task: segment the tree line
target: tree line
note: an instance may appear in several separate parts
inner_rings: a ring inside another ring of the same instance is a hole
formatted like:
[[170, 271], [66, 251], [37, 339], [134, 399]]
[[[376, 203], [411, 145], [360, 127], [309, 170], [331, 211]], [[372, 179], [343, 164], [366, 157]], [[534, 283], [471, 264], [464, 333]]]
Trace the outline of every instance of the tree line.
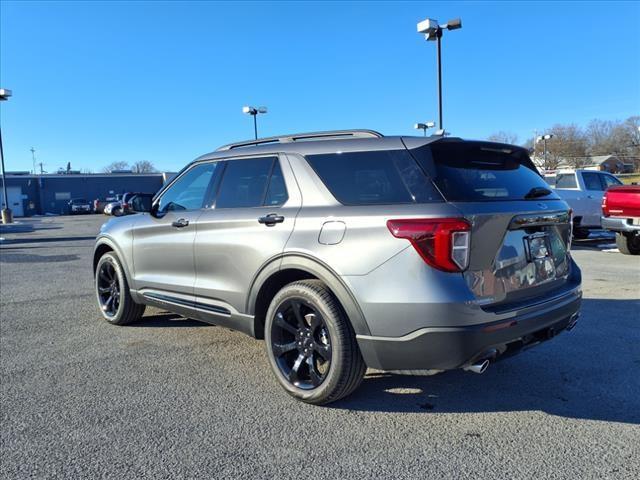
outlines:
[[130, 165], [127, 161], [117, 161], [110, 164], [103, 168], [103, 173], [110, 173], [114, 171], [126, 171], [130, 170], [134, 173], [153, 173], [157, 172], [157, 170], [152, 162], [146, 160], [142, 160], [134, 163]]
[[[602, 155], [617, 155], [624, 163], [633, 163], [635, 172], [640, 170], [640, 116], [632, 116], [623, 121], [617, 121], [594, 119], [586, 127], [582, 127], [576, 124], [556, 124], [547, 129], [538, 131], [539, 135], [552, 134], [552, 138], [546, 141], [547, 152], [545, 165], [545, 169], [557, 169], [562, 163], [578, 169], [585, 166], [589, 160], [588, 157]], [[500, 131], [489, 136], [487, 140], [513, 144], [518, 144], [518, 136], [511, 132]], [[544, 142], [540, 141], [534, 143], [533, 136], [520, 145], [529, 149], [533, 156], [542, 159], [544, 155]]]

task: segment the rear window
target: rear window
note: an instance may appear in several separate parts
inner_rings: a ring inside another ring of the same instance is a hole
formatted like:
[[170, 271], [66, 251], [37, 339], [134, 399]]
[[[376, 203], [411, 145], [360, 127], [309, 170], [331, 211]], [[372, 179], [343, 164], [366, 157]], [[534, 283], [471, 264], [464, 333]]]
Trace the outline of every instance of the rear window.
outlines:
[[566, 188], [570, 189], [573, 188], [577, 188], [577, 183], [576, 178], [574, 173], [568, 173], [564, 174], [557, 174], [556, 187], [561, 189]]
[[327, 154], [307, 155], [306, 159], [336, 199], [344, 205], [401, 204], [441, 202], [441, 197], [421, 168], [406, 150], [393, 150], [389, 151], [341, 152]]
[[[484, 142], [445, 141], [436, 142], [412, 151], [416, 158], [433, 177], [433, 181], [447, 200], [455, 202], [498, 201], [523, 200], [528, 193], [536, 187], [550, 190], [549, 186], [536, 170], [525, 150]], [[559, 198], [555, 192], [545, 196], [537, 196], [535, 200], [555, 200]]]

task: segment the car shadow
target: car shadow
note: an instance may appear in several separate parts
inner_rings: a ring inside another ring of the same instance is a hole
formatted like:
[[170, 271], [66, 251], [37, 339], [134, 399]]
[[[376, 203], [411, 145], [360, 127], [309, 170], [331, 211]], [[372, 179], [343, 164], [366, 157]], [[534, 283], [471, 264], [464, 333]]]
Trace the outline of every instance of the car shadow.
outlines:
[[370, 371], [359, 389], [350, 396], [338, 402], [330, 404], [329, 408], [362, 411], [405, 412], [421, 414], [456, 413], [484, 413], [518, 411], [539, 411], [563, 417], [640, 424], [640, 313], [640, 300], [618, 300], [584, 299], [581, 319], [572, 331], [563, 333], [553, 340], [489, 367], [483, 375], [458, 370], [431, 376], [412, 376]]
[[37, 243], [64, 242], [76, 241], [95, 240], [96, 234], [91, 236], [70, 236], [62, 237], [64, 236], [44, 237], [34, 237], [12, 238], [7, 238], [2, 241], [2, 245], [26, 244]]
[[212, 325], [195, 320], [183, 317], [179, 315], [168, 312], [161, 311], [156, 313], [157, 312], [148, 313], [139, 321], [129, 324], [128, 327], [147, 328], [173, 328], [196, 327], [202, 327], [210, 326]]

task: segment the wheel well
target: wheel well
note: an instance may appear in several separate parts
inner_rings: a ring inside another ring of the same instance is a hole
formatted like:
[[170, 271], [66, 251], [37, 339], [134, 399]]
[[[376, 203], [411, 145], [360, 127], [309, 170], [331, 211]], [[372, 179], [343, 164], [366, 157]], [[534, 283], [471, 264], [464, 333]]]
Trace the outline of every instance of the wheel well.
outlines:
[[113, 250], [109, 245], [102, 243], [104, 244], [99, 245], [95, 251], [94, 253], [93, 262], [93, 273], [95, 274], [96, 269], [99, 261], [102, 256], [106, 253]]
[[288, 284], [299, 280], [308, 279], [317, 279], [317, 277], [303, 270], [295, 269], [286, 269], [277, 272], [267, 279], [261, 287], [257, 295], [254, 312], [254, 329], [255, 337], [259, 339], [264, 339], [264, 329], [267, 311], [272, 300], [279, 290]]

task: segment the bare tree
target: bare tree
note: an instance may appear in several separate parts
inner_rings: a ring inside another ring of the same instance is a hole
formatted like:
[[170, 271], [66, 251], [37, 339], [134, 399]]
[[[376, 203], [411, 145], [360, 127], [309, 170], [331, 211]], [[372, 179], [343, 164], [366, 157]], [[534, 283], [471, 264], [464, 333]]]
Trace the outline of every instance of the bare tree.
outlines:
[[510, 144], [516, 144], [518, 140], [518, 135], [512, 132], [503, 131], [499, 131], [490, 135], [488, 138], [489, 141]]
[[135, 173], [152, 173], [157, 172], [157, 170], [154, 165], [150, 161], [144, 160], [133, 163], [132, 170]]
[[[575, 168], [579, 168], [585, 165], [588, 145], [587, 138], [583, 130], [575, 124], [561, 125], [563, 124], [556, 124], [549, 130], [553, 135], [552, 139], [547, 140], [547, 152], [545, 168], [549, 169], [553, 169], [558, 167], [562, 161]], [[538, 145], [539, 148], [543, 145]], [[544, 142], [537, 142], [541, 144]]]
[[103, 168], [103, 172], [106, 173], [111, 173], [112, 171], [121, 170], [126, 170], [130, 167], [126, 161], [116, 161]]

